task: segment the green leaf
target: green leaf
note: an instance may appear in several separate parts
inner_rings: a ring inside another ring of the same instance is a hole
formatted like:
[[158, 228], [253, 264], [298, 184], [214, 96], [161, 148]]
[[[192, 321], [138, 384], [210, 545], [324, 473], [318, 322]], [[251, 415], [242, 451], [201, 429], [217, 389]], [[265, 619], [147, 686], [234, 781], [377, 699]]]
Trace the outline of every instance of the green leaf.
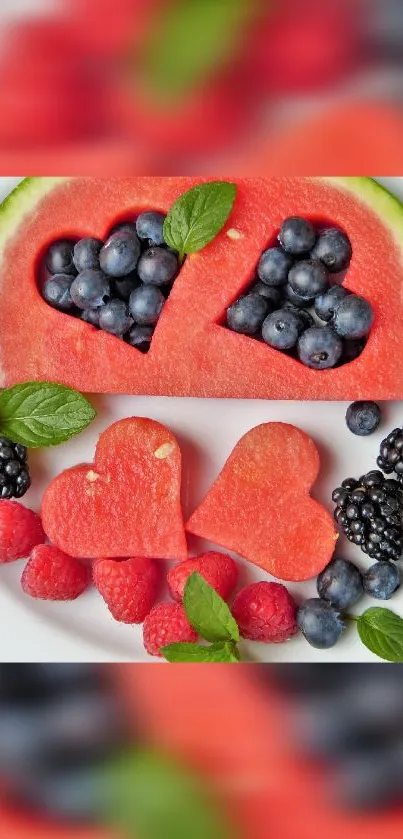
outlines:
[[171, 208], [164, 222], [164, 237], [167, 244], [179, 252], [181, 261], [185, 254], [189, 254], [199, 251], [215, 238], [225, 224], [233, 208], [237, 188], [235, 184], [229, 182], [211, 181], [194, 187], [180, 196]]
[[[245, 34], [245, 26], [251, 23], [259, 11], [257, 0], [176, 0], [167, 5], [166, 10], [161, 12], [145, 44], [142, 57], [141, 76], [146, 93], [155, 101], [156, 98], [172, 106], [172, 102], [179, 101], [199, 87], [211, 77], [216, 78], [218, 71], [227, 65], [242, 48]], [[214, 130], [214, 126], [206, 127], [206, 130]]]
[[205, 639], [211, 642], [239, 641], [240, 636], [237, 624], [231, 613], [227, 604], [205, 580], [199, 573], [193, 572], [188, 578], [185, 586], [183, 602], [187, 617], [194, 629]]
[[105, 818], [114, 827], [120, 828], [122, 835], [134, 839], [230, 839], [231, 834], [220, 808], [216, 805], [204, 783], [188, 766], [183, 766], [173, 759], [158, 752], [133, 752], [122, 756], [105, 767], [106, 774], [103, 780], [103, 788], [108, 789]]
[[96, 417], [96, 412], [86, 398], [79, 393], [67, 387], [52, 382], [30, 382], [17, 385], [0, 393], [0, 433], [15, 441], [31, 448], [57, 445], [82, 431]]
[[182, 662], [192, 663], [194, 662], [217, 663], [235, 663], [239, 661], [239, 655], [233, 642], [221, 642], [215, 643], [207, 647], [196, 644], [183, 642], [166, 645], [161, 651], [164, 657], [171, 663]]
[[384, 608], [374, 607], [365, 611], [358, 619], [357, 624], [359, 635], [362, 642], [369, 650], [381, 658], [391, 662], [403, 663], [403, 620], [396, 614], [390, 610]]

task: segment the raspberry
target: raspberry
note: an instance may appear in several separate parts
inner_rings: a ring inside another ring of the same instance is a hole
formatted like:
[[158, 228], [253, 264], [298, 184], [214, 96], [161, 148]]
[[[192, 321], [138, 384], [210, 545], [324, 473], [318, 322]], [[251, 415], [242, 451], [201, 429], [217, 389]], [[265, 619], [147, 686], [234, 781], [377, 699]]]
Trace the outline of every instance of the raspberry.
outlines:
[[47, 545], [37, 545], [32, 551], [28, 562], [22, 575], [21, 582], [22, 588], [25, 593], [39, 599], [64, 601], [76, 599], [88, 587], [91, 577], [91, 569], [75, 558], [69, 556], [55, 547]]
[[279, 583], [259, 582], [250, 585], [242, 589], [235, 597], [232, 608], [232, 613], [238, 624], [242, 637], [251, 640], [269, 643], [279, 643], [287, 640], [297, 631], [296, 618], [296, 606], [287, 589]]
[[0, 500], [0, 563], [6, 563], [28, 556], [34, 547], [45, 542], [46, 538], [42, 526], [40, 517], [35, 513], [18, 502], [9, 500]]
[[235, 562], [229, 555], [217, 552], [211, 551], [194, 558], [183, 561], [172, 568], [167, 575], [167, 580], [171, 596], [175, 600], [180, 602], [182, 599], [186, 582], [190, 574], [197, 571], [206, 581], [224, 600], [228, 599], [236, 585], [238, 577], [238, 568]]
[[142, 623], [154, 604], [159, 590], [160, 576], [158, 565], [156, 561], [151, 559], [135, 557], [123, 560], [107, 559], [101, 559], [96, 561], [93, 567], [93, 577], [94, 583], [107, 605], [115, 620], [129, 624]]
[[167, 644], [178, 642], [195, 642], [197, 639], [197, 634], [188, 622], [183, 606], [177, 603], [171, 603], [163, 602], [154, 607], [144, 621], [143, 634], [143, 640], [145, 649], [150, 655], [161, 656], [160, 649]]

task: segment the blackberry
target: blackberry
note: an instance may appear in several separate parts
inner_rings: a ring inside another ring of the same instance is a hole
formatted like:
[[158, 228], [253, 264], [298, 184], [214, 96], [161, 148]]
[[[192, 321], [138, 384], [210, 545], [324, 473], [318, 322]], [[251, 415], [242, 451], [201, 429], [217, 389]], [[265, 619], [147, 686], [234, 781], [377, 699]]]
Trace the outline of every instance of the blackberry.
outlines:
[[0, 436], [0, 499], [21, 498], [27, 491], [31, 484], [31, 480], [27, 460], [27, 449], [23, 446], [10, 440], [4, 436]]
[[333, 517], [349, 541], [359, 546], [365, 554], [378, 561], [399, 560], [403, 551], [403, 489], [395, 480], [387, 480], [381, 472], [374, 470], [360, 477], [358, 481], [352, 478], [344, 480], [341, 486], [336, 488], [331, 496], [336, 506]]
[[395, 428], [381, 443], [379, 456], [377, 459], [377, 464], [382, 471], [387, 474], [395, 473], [397, 482], [403, 486], [403, 428]]

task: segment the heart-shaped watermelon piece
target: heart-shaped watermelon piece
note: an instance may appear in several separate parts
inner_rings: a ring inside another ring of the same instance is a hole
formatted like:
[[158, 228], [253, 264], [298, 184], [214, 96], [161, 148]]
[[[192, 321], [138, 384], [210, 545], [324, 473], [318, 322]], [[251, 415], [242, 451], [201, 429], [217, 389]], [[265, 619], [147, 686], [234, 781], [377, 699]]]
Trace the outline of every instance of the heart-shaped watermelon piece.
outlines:
[[319, 454], [312, 440], [300, 429], [284, 423], [265, 423], [251, 430], [238, 442], [213, 486], [186, 525], [187, 531], [235, 552], [279, 579], [289, 581], [301, 581], [315, 577], [328, 564], [334, 551], [337, 538], [334, 523], [330, 515], [309, 493], [319, 473]]
[[173, 559], [183, 559], [188, 556], [180, 500], [181, 468], [181, 453], [176, 439], [168, 429], [154, 420], [139, 418], [128, 418], [114, 423], [100, 436], [93, 464], [79, 465], [63, 472], [51, 482], [43, 497], [41, 514], [44, 530], [53, 544], [73, 556], [89, 558], [106, 557], [149, 557]]
[[[399, 364], [403, 310], [403, 209], [399, 202], [372, 180], [363, 178], [281, 178], [236, 179], [238, 194], [229, 224], [209, 246], [185, 261], [160, 318], [147, 356], [112, 336], [49, 307], [40, 295], [36, 279], [38, 257], [55, 239], [88, 236], [103, 238], [115, 221], [152, 208], [166, 213], [181, 194], [204, 179], [198, 178], [115, 178], [27, 179], [3, 205], [0, 244], [0, 376], [3, 386], [27, 380], [51, 379], [87, 392], [277, 399], [399, 399], [403, 389], [403, 367]], [[348, 233], [354, 253], [348, 273], [348, 288], [370, 301], [376, 319], [367, 344], [360, 357], [338, 368], [322, 371], [305, 368], [297, 361], [247, 336], [233, 333], [221, 326], [228, 306], [251, 284], [260, 255], [281, 225], [282, 220], [291, 215], [323, 218]]]

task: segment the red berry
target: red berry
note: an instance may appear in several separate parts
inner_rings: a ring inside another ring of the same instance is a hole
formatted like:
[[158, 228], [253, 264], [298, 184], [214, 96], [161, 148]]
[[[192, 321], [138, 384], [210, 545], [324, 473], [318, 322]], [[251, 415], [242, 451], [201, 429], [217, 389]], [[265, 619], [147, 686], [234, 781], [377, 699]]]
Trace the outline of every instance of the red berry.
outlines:
[[0, 500], [0, 563], [6, 563], [28, 556], [34, 547], [45, 542], [46, 538], [42, 526], [40, 517], [35, 513], [18, 502], [10, 500]]
[[229, 555], [217, 552], [211, 551], [194, 558], [183, 561], [172, 568], [167, 575], [167, 580], [171, 596], [175, 600], [180, 602], [182, 599], [186, 582], [190, 574], [197, 571], [206, 581], [224, 600], [228, 599], [236, 585], [238, 577], [238, 568], [236, 563]]
[[287, 640], [297, 631], [296, 618], [296, 606], [287, 589], [279, 583], [265, 582], [258, 582], [250, 585], [242, 589], [235, 597], [232, 608], [232, 613], [238, 624], [242, 637], [251, 640], [269, 643], [279, 643]]
[[124, 560], [102, 559], [96, 561], [93, 568], [93, 577], [94, 583], [107, 605], [115, 620], [129, 624], [142, 623], [154, 604], [159, 590], [160, 576], [158, 563], [152, 559], [135, 557]]
[[22, 575], [21, 584], [24, 592], [33, 597], [48, 600], [74, 600], [88, 587], [91, 577], [91, 568], [85, 565], [77, 559], [69, 556], [53, 546], [45, 545], [39, 545], [33, 549], [29, 560]]
[[143, 634], [144, 647], [150, 655], [161, 656], [160, 650], [163, 646], [177, 642], [195, 642], [197, 639], [197, 634], [188, 622], [183, 606], [180, 604], [163, 602], [154, 607], [144, 621]]

